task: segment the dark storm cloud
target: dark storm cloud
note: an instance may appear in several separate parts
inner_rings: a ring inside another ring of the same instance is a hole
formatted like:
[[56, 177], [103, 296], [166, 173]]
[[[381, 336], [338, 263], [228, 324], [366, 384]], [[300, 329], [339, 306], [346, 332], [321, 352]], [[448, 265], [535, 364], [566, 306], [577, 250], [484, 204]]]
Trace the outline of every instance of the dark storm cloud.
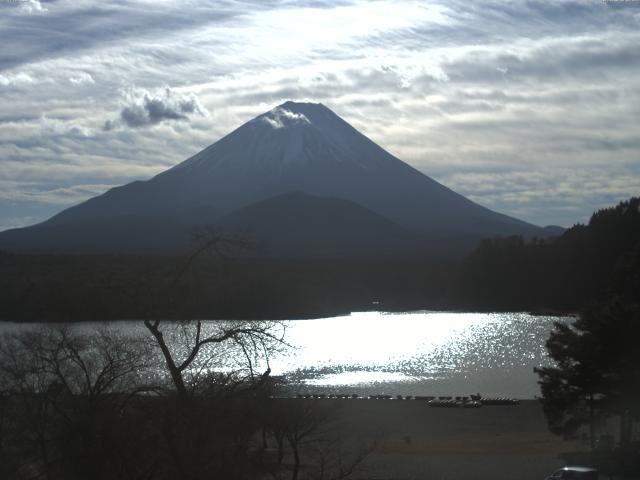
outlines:
[[173, 121], [188, 120], [190, 115], [196, 114], [203, 116], [209, 114], [194, 94], [184, 95], [173, 91], [168, 87], [158, 92], [154, 93], [144, 90], [132, 90], [126, 94], [127, 103], [120, 112], [120, 122], [112, 120], [106, 120], [103, 129], [107, 131], [113, 130], [121, 123], [132, 128], [154, 125], [164, 121]]

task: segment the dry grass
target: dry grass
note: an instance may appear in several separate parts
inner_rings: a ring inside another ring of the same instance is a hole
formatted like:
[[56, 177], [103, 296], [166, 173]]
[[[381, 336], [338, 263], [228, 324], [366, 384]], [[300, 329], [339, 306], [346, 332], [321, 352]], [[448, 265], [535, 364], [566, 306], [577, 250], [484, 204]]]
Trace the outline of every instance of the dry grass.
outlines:
[[565, 441], [548, 432], [539, 404], [534, 401], [525, 401], [516, 406], [487, 406], [477, 409], [449, 409], [428, 407], [424, 401], [372, 400], [316, 400], [320, 402], [335, 402], [343, 432], [348, 432], [354, 442], [376, 442], [377, 448], [367, 459], [356, 478], [379, 479], [425, 479], [429, 478], [453, 480], [462, 479], [543, 479], [564, 462], [557, 455], [562, 452], [579, 450], [586, 447], [578, 443]]

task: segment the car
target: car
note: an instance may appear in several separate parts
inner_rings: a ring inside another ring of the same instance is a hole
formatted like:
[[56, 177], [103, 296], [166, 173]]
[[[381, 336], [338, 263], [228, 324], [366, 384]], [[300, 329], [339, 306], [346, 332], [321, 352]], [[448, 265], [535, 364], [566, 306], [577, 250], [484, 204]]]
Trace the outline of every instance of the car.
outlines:
[[580, 466], [566, 466], [555, 472], [550, 476], [545, 479], [548, 480], [573, 479], [578, 480], [598, 480], [598, 472], [595, 468]]

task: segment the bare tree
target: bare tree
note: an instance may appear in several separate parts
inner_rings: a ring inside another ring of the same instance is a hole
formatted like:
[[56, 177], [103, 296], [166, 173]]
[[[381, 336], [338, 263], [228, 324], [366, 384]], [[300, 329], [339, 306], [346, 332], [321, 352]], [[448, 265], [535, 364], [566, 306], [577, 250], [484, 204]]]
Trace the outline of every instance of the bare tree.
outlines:
[[[348, 478], [355, 474], [375, 447], [375, 442], [364, 442], [348, 431], [340, 417], [340, 403], [326, 400], [316, 400], [275, 398], [270, 401], [267, 409], [268, 415], [267, 430], [276, 442], [276, 464], [271, 467], [271, 476], [276, 479], [339, 480]], [[285, 452], [290, 454], [285, 463]]]
[[343, 480], [357, 473], [371, 453], [376, 449], [376, 442], [366, 443], [358, 443], [353, 440], [344, 440], [340, 435], [336, 438], [324, 438], [319, 444], [316, 455], [317, 457], [317, 468], [309, 477], [314, 480]]
[[[144, 320], [145, 327], [150, 331], [162, 353], [168, 371], [176, 391], [182, 397], [186, 398], [192, 390], [188, 387], [198, 385], [197, 374], [207, 373], [207, 367], [214, 366], [235, 368], [234, 373], [239, 373], [238, 363], [244, 363], [244, 370], [246, 374], [243, 378], [251, 381], [262, 380], [271, 373], [269, 367], [259, 376], [255, 370], [261, 366], [261, 358], [267, 362], [270, 354], [284, 344], [284, 327], [280, 322], [264, 321], [222, 321], [205, 323], [201, 320], [181, 323], [181, 338], [173, 346], [163, 330], [163, 323], [159, 320]], [[184, 380], [188, 374], [192, 381]], [[225, 365], [221, 360], [231, 360]]]
[[[178, 395], [183, 398], [187, 398], [190, 392], [189, 385], [197, 384], [193, 378], [193, 374], [199, 372], [209, 373], [207, 368], [225, 358], [241, 359], [246, 381], [264, 380], [270, 373], [268, 362], [269, 355], [277, 349], [286, 345], [284, 338], [284, 323], [275, 321], [221, 321], [205, 323], [201, 320], [183, 321], [179, 323], [181, 331], [180, 352], [173, 348], [171, 339], [167, 338], [167, 329], [159, 315], [144, 320], [144, 325], [152, 335], [161, 352], [172, 382]], [[195, 238], [200, 244], [178, 271], [171, 284], [167, 295], [169, 303], [175, 308], [177, 302], [175, 297], [179, 284], [192, 268], [199, 257], [209, 254], [219, 258], [226, 258], [228, 248], [248, 248], [251, 244], [244, 239], [223, 236], [209, 230], [203, 230], [195, 233]], [[267, 369], [258, 376], [255, 368], [261, 368], [261, 360], [267, 362]], [[192, 375], [191, 382], [186, 381], [186, 374]], [[235, 361], [236, 368], [240, 362]]]
[[310, 441], [313, 436], [317, 436], [321, 427], [327, 424], [328, 409], [320, 409], [308, 402], [295, 400], [291, 406], [288, 415], [289, 419], [288, 426], [285, 431], [285, 435], [292, 450], [294, 461], [292, 475], [292, 480], [297, 480], [299, 473], [301, 462], [301, 448], [304, 442]]
[[3, 438], [10, 438], [11, 451], [6, 454], [14, 465], [13, 476], [17, 478], [97, 478], [109, 459], [105, 451], [115, 452], [116, 427], [122, 409], [130, 397], [140, 386], [140, 374], [147, 356], [143, 346], [132, 340], [125, 341], [113, 331], [101, 329], [88, 335], [67, 327], [43, 327], [3, 335], [0, 339], [0, 379], [6, 417], [11, 419], [10, 425], [3, 425]]

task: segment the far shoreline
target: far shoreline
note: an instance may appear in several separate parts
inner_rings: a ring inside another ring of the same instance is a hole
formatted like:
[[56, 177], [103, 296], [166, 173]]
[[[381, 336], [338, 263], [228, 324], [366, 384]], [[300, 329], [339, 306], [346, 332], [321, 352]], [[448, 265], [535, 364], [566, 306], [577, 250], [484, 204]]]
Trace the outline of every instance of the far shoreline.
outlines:
[[[342, 310], [328, 310], [324, 312], [314, 312], [307, 315], [283, 316], [233, 316], [199, 318], [167, 317], [160, 315], [151, 317], [151, 318], [169, 322], [220, 321], [245, 321], [249, 322], [268, 321], [293, 321], [320, 320], [328, 318], [348, 317], [354, 314], [363, 313], [398, 314], [509, 314], [524, 314], [537, 317], [577, 317], [580, 313], [571, 309], [566, 311], [539, 309], [534, 310], [482, 309], [462, 309], [400, 308], [395, 309], [364, 309]], [[71, 318], [67, 320], [24, 321], [0, 318], [0, 323], [30, 325], [89, 323], [143, 322], [143, 319], [125, 318], [79, 319]]]

